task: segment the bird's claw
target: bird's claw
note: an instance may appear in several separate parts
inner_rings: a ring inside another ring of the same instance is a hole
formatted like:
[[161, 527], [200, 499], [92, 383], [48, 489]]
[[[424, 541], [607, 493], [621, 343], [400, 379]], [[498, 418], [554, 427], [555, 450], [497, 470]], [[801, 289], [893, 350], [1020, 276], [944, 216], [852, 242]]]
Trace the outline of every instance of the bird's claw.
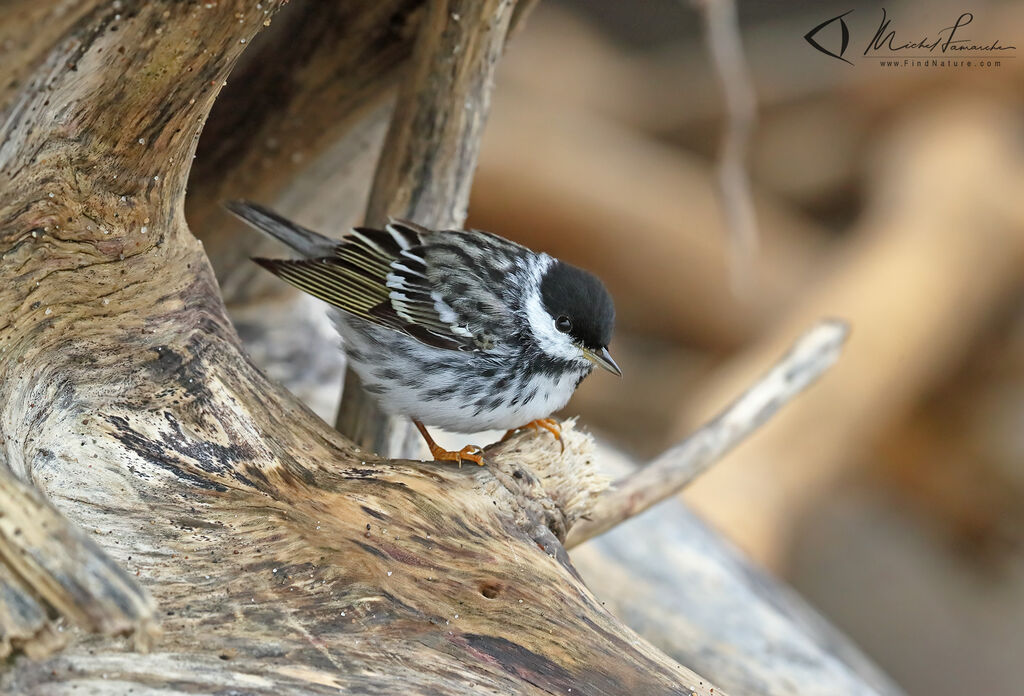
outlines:
[[508, 439], [514, 434], [523, 429], [529, 429], [537, 431], [542, 430], [548, 430], [561, 445], [561, 451], [564, 452], [565, 444], [562, 437], [560, 424], [556, 419], [550, 418], [542, 418], [530, 422], [518, 428], [508, 430], [501, 440], [504, 441]]
[[480, 466], [484, 466], [483, 452], [479, 447], [472, 445], [468, 445], [457, 451], [450, 451], [438, 446], [431, 447], [431, 455], [435, 461], [450, 461], [457, 462], [461, 468], [463, 460], [471, 461]]
[[484, 466], [483, 450], [475, 445], [468, 445], [457, 451], [449, 451], [438, 445], [429, 434], [424, 425], [420, 421], [413, 419], [414, 424], [424, 438], [435, 461], [453, 461], [458, 463], [460, 468], [463, 460], [473, 461], [480, 466]]

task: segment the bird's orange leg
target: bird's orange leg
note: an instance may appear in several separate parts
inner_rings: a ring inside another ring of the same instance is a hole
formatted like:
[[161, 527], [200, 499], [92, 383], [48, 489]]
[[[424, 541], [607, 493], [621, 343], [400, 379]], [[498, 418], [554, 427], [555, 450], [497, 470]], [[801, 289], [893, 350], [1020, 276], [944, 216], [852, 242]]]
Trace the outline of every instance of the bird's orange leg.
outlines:
[[480, 448], [472, 445], [468, 445], [457, 452], [447, 450], [438, 445], [431, 437], [423, 424], [413, 418], [413, 422], [425, 440], [435, 461], [452, 461], [456, 462], [461, 466], [463, 460], [473, 461], [480, 466], [484, 465], [483, 457]]
[[543, 429], [550, 432], [560, 444], [563, 452], [565, 445], [562, 437], [560, 424], [556, 419], [550, 418], [542, 418], [530, 422], [519, 428], [511, 429], [503, 436], [502, 441], [506, 440], [520, 430], [528, 428], [534, 430], [539, 430]]

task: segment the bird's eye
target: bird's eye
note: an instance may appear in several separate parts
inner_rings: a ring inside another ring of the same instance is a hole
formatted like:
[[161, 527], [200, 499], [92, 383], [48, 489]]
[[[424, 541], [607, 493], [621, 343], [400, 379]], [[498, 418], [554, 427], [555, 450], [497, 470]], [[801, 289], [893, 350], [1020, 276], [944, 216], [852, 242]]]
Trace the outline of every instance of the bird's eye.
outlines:
[[563, 315], [558, 317], [555, 321], [555, 326], [557, 330], [563, 333], [568, 333], [572, 328], [572, 323], [570, 319], [566, 316]]

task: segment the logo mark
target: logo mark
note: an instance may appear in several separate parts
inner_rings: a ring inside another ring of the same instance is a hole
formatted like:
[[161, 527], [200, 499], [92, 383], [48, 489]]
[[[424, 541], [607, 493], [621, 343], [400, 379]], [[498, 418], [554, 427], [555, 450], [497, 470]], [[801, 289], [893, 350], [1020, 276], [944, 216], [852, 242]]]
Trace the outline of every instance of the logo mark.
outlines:
[[[843, 56], [848, 47], [850, 35], [849, 30], [843, 18], [854, 10], [849, 10], [816, 26], [804, 35], [804, 39], [815, 49], [829, 56], [843, 61], [848, 64], [853, 65], [851, 61], [847, 60]], [[841, 44], [838, 53], [832, 51], [824, 47], [815, 40], [815, 35], [825, 28], [837, 21], [839, 22], [841, 31]]]

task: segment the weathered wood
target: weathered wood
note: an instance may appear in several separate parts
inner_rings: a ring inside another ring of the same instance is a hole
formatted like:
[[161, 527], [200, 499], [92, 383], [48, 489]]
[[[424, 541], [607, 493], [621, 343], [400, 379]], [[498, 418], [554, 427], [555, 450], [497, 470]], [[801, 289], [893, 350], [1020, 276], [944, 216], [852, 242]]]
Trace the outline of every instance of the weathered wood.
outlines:
[[[730, 693], [748, 693], [777, 696], [808, 693], [835, 696], [901, 693], [854, 646], [795, 596], [791, 590], [744, 559], [721, 536], [704, 525], [677, 500], [670, 500], [601, 536], [570, 550], [573, 564], [604, 605], [629, 626], [682, 664], [700, 665], [699, 672]], [[257, 356], [277, 349], [278, 334], [289, 331], [278, 322], [290, 322], [308, 338], [310, 333], [293, 315], [287, 319], [266, 311], [254, 314], [253, 321], [270, 324], [272, 335], [256, 328], [246, 346]], [[602, 472], [622, 481], [638, 469], [608, 448], [599, 446], [594, 456]], [[290, 390], [297, 393], [311, 379], [289, 363], [276, 368], [272, 359], [269, 367], [281, 371]], [[593, 523], [594, 512], [572, 528]], [[316, 345], [306, 349], [316, 355]]]
[[103, 550], [142, 582], [159, 606], [164, 637], [149, 655], [136, 655], [119, 639], [83, 635], [59, 654], [38, 663], [20, 657], [0, 669], [0, 691], [21, 694], [148, 691], [284, 693], [492, 693], [711, 694], [712, 685], [653, 649], [604, 610], [570, 567], [557, 541], [597, 492], [585, 439], [570, 432], [565, 460], [544, 436], [522, 436], [490, 451], [484, 469], [376, 459], [360, 452], [250, 365], [224, 312], [209, 263], [185, 224], [182, 204], [191, 156], [201, 125], [234, 60], [279, 4], [139, 2], [91, 3], [26, 74], [0, 123], [0, 432], [9, 471], [46, 495], [67, 518], [92, 533]]
[[[515, 7], [515, 0], [430, 0], [414, 49], [411, 68], [401, 86], [372, 186], [365, 219], [368, 225], [382, 225], [390, 217], [409, 219], [436, 229], [458, 229], [463, 226], [483, 128], [488, 114], [495, 71]], [[356, 374], [348, 370], [335, 427], [364, 449], [390, 456], [413, 456], [422, 447], [407, 418], [387, 416], [362, 389]]]
[[5, 467], [0, 469], [0, 660], [17, 651], [38, 658], [63, 645], [73, 626], [109, 635], [132, 634], [137, 646], [147, 648], [155, 633], [154, 606], [150, 596], [84, 533], [68, 521], [43, 498], [38, 490], [23, 483]]
[[572, 559], [584, 579], [612, 612], [670, 656], [708, 676], [730, 693], [768, 696], [899, 696], [904, 692], [865, 657], [862, 652], [790, 590], [741, 555], [678, 501], [670, 501], [573, 550]]
[[787, 354], [723, 411], [679, 444], [674, 446], [638, 470], [619, 480], [598, 499], [590, 515], [573, 529], [565, 545], [572, 547], [602, 533], [643, 512], [655, 504], [677, 493], [768, 420], [782, 407], [814, 382], [835, 363], [848, 333], [848, 325], [833, 320], [820, 323], [800, 337]]
[[[229, 214], [222, 207], [223, 200], [252, 199], [300, 218], [325, 234], [339, 234], [360, 221], [392, 95], [408, 59], [422, 12], [423, 0], [354, 0], [326, 3], [309, 0], [294, 0], [257, 36], [217, 99], [198, 145], [196, 164], [191, 173], [185, 212], [190, 225], [204, 243], [228, 304], [271, 294], [283, 294], [287, 286], [249, 262], [250, 255], [281, 254], [281, 249]], [[346, 178], [346, 187], [336, 180], [339, 175]]]

